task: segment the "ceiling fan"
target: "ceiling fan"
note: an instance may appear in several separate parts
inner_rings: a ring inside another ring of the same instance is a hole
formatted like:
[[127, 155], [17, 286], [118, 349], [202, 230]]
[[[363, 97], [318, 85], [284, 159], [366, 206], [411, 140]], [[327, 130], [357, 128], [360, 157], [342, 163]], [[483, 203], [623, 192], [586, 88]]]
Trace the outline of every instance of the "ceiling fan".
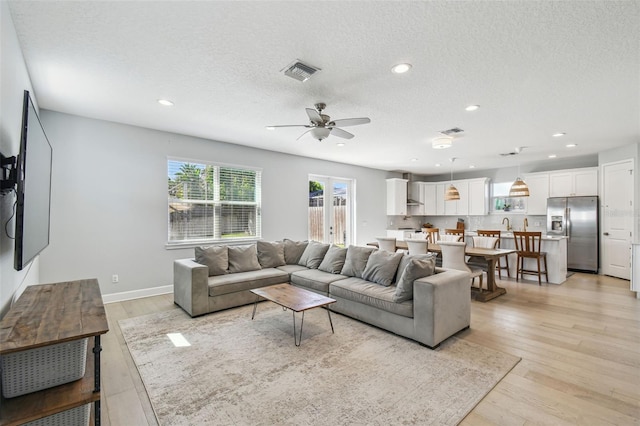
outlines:
[[352, 139], [354, 135], [340, 128], [341, 127], [358, 125], [370, 123], [370, 119], [366, 117], [360, 118], [352, 118], [335, 120], [331, 120], [330, 116], [321, 112], [326, 108], [326, 104], [322, 103], [315, 103], [315, 109], [309, 108], [305, 109], [310, 121], [310, 124], [292, 125], [283, 125], [267, 126], [268, 129], [274, 129], [280, 127], [304, 127], [309, 129], [300, 135], [296, 140], [298, 140], [303, 136], [308, 133], [320, 142], [325, 139], [330, 135], [332, 135], [347, 139]]

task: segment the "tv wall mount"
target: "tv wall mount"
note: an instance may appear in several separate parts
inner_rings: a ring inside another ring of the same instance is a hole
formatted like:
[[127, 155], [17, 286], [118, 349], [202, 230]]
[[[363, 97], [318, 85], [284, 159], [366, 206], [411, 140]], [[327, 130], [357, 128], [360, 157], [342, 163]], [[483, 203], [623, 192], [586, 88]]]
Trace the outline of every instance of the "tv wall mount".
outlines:
[[0, 153], [0, 194], [5, 195], [10, 192], [14, 189], [17, 183], [17, 170], [16, 166], [17, 162], [17, 156], [6, 157]]

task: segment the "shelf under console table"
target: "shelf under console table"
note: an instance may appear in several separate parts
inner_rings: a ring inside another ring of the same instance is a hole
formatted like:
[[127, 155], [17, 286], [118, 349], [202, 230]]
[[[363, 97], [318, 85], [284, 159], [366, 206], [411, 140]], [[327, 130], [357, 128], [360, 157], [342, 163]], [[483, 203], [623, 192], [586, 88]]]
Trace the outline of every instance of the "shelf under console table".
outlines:
[[94, 403], [93, 417], [95, 426], [100, 424], [100, 336], [108, 332], [108, 324], [97, 279], [87, 279], [68, 282], [29, 286], [23, 293], [0, 323], [0, 356], [18, 352], [93, 337], [94, 345], [88, 344], [84, 376], [78, 380], [23, 395], [10, 398], [0, 397], [0, 426], [19, 425], [89, 404]]

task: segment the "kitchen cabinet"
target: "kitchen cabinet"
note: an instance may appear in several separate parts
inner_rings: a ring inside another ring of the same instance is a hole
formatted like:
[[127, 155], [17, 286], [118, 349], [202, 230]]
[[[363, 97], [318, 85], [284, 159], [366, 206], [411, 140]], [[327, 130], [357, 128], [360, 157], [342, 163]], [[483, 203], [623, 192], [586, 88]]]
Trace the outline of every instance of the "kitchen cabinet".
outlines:
[[439, 216], [445, 215], [445, 203], [449, 203], [444, 200], [445, 191], [449, 184], [447, 183], [436, 183], [436, 193], [435, 197], [436, 203], [436, 215]]
[[437, 190], [438, 184], [434, 183], [429, 183], [425, 182], [423, 186], [424, 202], [424, 215], [432, 216], [437, 214]]
[[598, 171], [596, 167], [591, 168], [586, 168], [558, 171], [549, 173], [549, 197], [580, 196], [589, 196], [598, 195]]
[[407, 181], [406, 179], [392, 178], [386, 180], [387, 184], [387, 215], [407, 215]]
[[546, 215], [547, 199], [549, 196], [549, 173], [545, 172], [546, 173], [539, 173], [527, 174], [523, 176], [524, 180], [529, 188], [530, 196], [525, 199], [527, 204], [526, 211], [528, 215]]
[[456, 188], [460, 195], [460, 200], [452, 201], [445, 201], [445, 215], [469, 215], [469, 182], [466, 180], [458, 180], [446, 184], [446, 189], [452, 183]]
[[488, 214], [488, 178], [481, 178], [477, 179], [472, 179], [468, 181], [468, 215], [475, 216], [480, 216]]

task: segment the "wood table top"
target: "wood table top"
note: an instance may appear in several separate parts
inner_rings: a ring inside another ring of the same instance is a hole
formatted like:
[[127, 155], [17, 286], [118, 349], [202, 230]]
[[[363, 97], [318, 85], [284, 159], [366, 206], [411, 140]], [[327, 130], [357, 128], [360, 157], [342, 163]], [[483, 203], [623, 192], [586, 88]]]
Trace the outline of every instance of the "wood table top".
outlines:
[[252, 289], [250, 291], [255, 294], [289, 309], [293, 311], [298, 312], [326, 305], [337, 302], [330, 298], [308, 290], [297, 287], [288, 283], [287, 283]]
[[0, 323], [0, 354], [5, 354], [84, 338], [106, 333], [109, 329], [105, 311], [97, 279], [87, 279], [70, 282], [28, 286]]
[[[467, 246], [465, 249], [465, 254], [472, 256], [479, 256], [487, 258], [497, 258], [512, 253], [517, 252], [513, 249], [498, 249], [482, 248]], [[429, 243], [427, 249], [428, 251], [433, 252], [440, 253], [442, 248], [437, 244]], [[396, 240], [396, 248], [405, 250], [409, 248], [406, 241], [400, 240]], [[378, 247], [378, 242], [372, 242], [367, 244], [368, 245]]]

